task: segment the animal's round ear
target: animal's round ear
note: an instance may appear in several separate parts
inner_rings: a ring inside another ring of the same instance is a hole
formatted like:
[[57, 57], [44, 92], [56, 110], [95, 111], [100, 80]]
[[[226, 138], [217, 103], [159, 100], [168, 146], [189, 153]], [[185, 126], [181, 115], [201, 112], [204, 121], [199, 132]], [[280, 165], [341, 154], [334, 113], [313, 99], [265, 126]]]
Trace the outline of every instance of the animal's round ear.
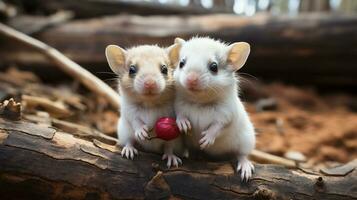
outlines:
[[111, 69], [114, 73], [119, 74], [123, 71], [125, 64], [126, 51], [120, 47], [116, 45], [110, 45], [105, 48], [105, 53], [107, 60], [107, 61]]
[[185, 40], [181, 38], [177, 37], [176, 37], [174, 41], [175, 44], [181, 44], [181, 46], [184, 42], [185, 44]]
[[180, 43], [176, 43], [167, 48], [168, 55], [171, 63], [174, 68], [176, 67], [179, 61], [179, 57], [180, 51], [182, 45]]
[[244, 42], [238, 42], [232, 44], [228, 47], [227, 62], [228, 66], [232, 71], [236, 71], [243, 67], [244, 63], [245, 64], [250, 52], [250, 46], [248, 43]]

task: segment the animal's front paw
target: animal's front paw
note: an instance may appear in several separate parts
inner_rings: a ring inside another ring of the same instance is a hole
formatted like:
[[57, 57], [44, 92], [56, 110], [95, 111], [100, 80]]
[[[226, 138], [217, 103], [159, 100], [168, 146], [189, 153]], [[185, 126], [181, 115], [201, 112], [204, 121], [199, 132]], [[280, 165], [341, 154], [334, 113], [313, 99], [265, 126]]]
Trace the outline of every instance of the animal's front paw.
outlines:
[[189, 130], [191, 130], [191, 124], [189, 120], [187, 118], [183, 117], [179, 117], [176, 119], [176, 123], [180, 131], [186, 133], [184, 134], [188, 134]]
[[149, 137], [148, 132], [149, 129], [148, 128], [146, 125], [142, 125], [139, 129], [135, 130], [135, 137], [139, 140], [144, 140], [148, 138]]
[[200, 148], [203, 149], [207, 148], [208, 147], [213, 144], [214, 144], [216, 137], [212, 132], [208, 131], [203, 131], [201, 134], [204, 136], [199, 140]]
[[254, 165], [245, 157], [243, 157], [238, 160], [237, 171], [238, 173], [240, 170], [241, 176], [241, 180], [244, 181], [248, 181], [251, 177], [254, 171]]
[[128, 159], [133, 159], [135, 155], [139, 154], [138, 153], [137, 148], [136, 150], [133, 146], [127, 145], [125, 146], [124, 146], [121, 152], [121, 156], [124, 157], [124, 156]]
[[167, 167], [170, 168], [172, 166], [178, 167], [178, 165], [182, 164], [182, 160], [180, 158], [173, 154], [163, 154], [162, 159], [163, 160], [167, 159]]

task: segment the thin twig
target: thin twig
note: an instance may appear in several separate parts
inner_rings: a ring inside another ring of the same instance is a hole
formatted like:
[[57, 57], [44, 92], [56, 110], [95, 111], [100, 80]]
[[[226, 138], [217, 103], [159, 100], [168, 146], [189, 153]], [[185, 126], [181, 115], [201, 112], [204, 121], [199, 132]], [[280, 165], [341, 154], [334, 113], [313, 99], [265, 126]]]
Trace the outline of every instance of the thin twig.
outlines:
[[291, 160], [274, 155], [264, 152], [257, 150], [253, 150], [253, 151], [250, 155], [251, 159], [259, 163], [264, 163], [275, 164], [284, 165], [284, 166], [292, 168], [296, 168], [296, 163], [292, 160]]
[[77, 79], [84, 85], [89, 89], [99, 95], [106, 97], [113, 107], [119, 109], [120, 105], [119, 100], [119, 94], [101, 80], [82, 67], [65, 56], [57, 50], [50, 46], [38, 40], [20, 32], [4, 24], [0, 23], [0, 34], [4, 35], [10, 38], [14, 39], [30, 46], [36, 49], [45, 55], [53, 61], [60, 69], [64, 71], [71, 76], [75, 77]]

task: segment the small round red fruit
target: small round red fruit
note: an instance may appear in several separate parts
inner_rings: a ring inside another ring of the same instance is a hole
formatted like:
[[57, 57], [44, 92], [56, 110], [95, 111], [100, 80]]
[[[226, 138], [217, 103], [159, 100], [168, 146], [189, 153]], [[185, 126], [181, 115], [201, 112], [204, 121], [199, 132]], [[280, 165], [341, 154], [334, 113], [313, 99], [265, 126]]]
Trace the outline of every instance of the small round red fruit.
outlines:
[[167, 117], [163, 117], [159, 119], [158, 119], [155, 125], [155, 129], [156, 137], [167, 141], [174, 139], [178, 137], [180, 133], [179, 129], [174, 118]]

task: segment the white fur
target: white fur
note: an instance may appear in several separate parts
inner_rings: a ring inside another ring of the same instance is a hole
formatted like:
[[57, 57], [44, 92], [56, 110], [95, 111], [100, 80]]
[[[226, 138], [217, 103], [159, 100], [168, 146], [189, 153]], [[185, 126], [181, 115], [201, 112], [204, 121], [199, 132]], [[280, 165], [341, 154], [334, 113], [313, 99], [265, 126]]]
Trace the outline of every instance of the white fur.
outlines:
[[[121, 113], [125, 113], [119, 118], [118, 129], [119, 137], [121, 145], [125, 145], [130, 140], [135, 140], [134, 130], [132, 124], [135, 120], [139, 119], [143, 121], [143, 123], [147, 125], [149, 130], [152, 130], [154, 126], [157, 119], [164, 116], [170, 117], [174, 117], [174, 113], [172, 105], [168, 104], [156, 107], [142, 107], [137, 105], [124, 96], [121, 96]], [[136, 140], [136, 142], [140, 144], [145, 150], [154, 152], [158, 153], [162, 152], [165, 141], [157, 139], [151, 140]]]
[[[181, 121], [187, 118], [191, 126], [193, 135], [185, 137], [190, 148], [203, 148], [203, 151], [213, 156], [220, 156], [234, 153], [240, 162], [238, 166], [237, 170], [241, 170], [242, 178], [248, 180], [254, 168], [246, 158], [249, 153], [255, 148], [255, 135], [254, 128], [243, 105], [238, 96], [237, 79], [234, 75], [234, 72], [228, 69], [226, 61], [229, 50], [226, 44], [207, 38], [195, 38], [183, 43], [180, 53], [180, 59], [185, 59], [187, 64], [181, 69], [177, 66], [174, 73], [177, 90], [175, 104], [175, 110], [178, 117], [178, 121], [179, 127], [186, 125]], [[191, 91], [187, 89], [186, 80], [187, 73], [194, 71], [200, 74], [199, 91]], [[213, 61], [219, 63], [219, 69], [217, 74], [212, 74], [208, 69], [208, 64]], [[205, 145], [200, 144], [200, 140], [204, 141]]]
[[[164, 152], [164, 156], [168, 157], [167, 154], [177, 154], [182, 155], [182, 145], [181, 136], [171, 141], [166, 141], [159, 139], [144, 140], [140, 140], [135, 137], [135, 126], [137, 126], [135, 123], [136, 120], [140, 120], [146, 125], [149, 130], [153, 130], [156, 120], [162, 117], [174, 117], [174, 112], [173, 107], [171, 103], [155, 107], [145, 107], [139, 106], [123, 95], [121, 97], [121, 111], [124, 115], [121, 116], [118, 123], [118, 136], [121, 146], [134, 146], [135, 143], [139, 145], [143, 150], [156, 153], [160, 153]], [[154, 135], [153, 131], [149, 131], [152, 137]]]
[[[157, 135], [153, 133], [154, 126], [157, 120], [162, 117], [174, 117], [174, 110], [173, 106], [174, 96], [174, 88], [172, 84], [171, 70], [165, 75], [162, 74], [160, 66], [164, 65], [168, 66], [170, 62], [167, 53], [164, 49], [154, 46], [145, 45], [132, 48], [126, 51], [117, 46], [111, 45], [106, 48], [106, 54], [108, 62], [113, 71], [120, 75], [119, 88], [121, 108], [120, 110], [121, 116], [118, 123], [118, 136], [120, 144], [123, 148], [121, 154], [127, 158], [133, 159], [138, 152], [135, 147], [139, 147], [143, 150], [158, 153], [163, 153], [163, 159], [167, 159], [167, 166], [177, 166], [182, 163], [181, 159], [175, 155], [175, 153], [182, 154], [182, 136], [170, 141], [165, 141], [157, 138], [149, 139]], [[156, 82], [157, 89], [153, 91], [149, 90], [144, 87], [144, 82], [149, 79]], [[134, 76], [129, 75], [129, 65], [134, 65], [138, 69]]]
[[191, 123], [193, 135], [186, 137], [189, 141], [190, 145], [195, 148], [200, 148], [198, 141], [202, 137], [201, 133], [207, 129], [211, 124], [216, 123], [227, 124], [216, 139], [214, 144], [205, 149], [204, 151], [210, 154], [219, 156], [220, 155], [224, 155], [230, 153], [235, 153], [244, 155], [248, 155], [254, 148], [255, 144], [255, 135], [253, 126], [249, 119], [248, 115], [238, 97], [232, 95], [227, 97], [224, 101], [220, 102], [215, 105], [210, 104], [206, 106], [193, 103], [185, 100], [185, 96], [180, 96], [180, 92], [175, 102], [176, 112], [180, 115], [187, 117]]

